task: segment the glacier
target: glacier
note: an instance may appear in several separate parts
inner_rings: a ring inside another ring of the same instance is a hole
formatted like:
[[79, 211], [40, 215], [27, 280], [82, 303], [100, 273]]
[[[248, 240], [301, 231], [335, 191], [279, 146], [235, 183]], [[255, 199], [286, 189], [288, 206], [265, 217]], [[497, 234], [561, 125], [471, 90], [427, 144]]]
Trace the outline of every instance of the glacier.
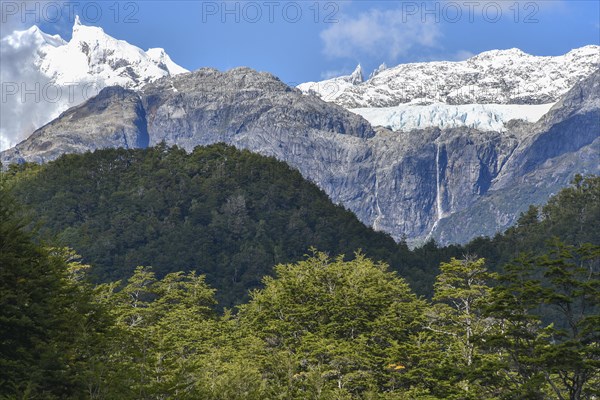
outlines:
[[552, 108], [555, 102], [546, 104], [524, 105], [502, 104], [475, 104], [453, 105], [438, 103], [426, 105], [404, 104], [394, 107], [385, 107], [379, 108], [371, 107], [350, 109], [350, 111], [362, 116], [374, 126], [382, 126], [393, 131], [406, 132], [416, 129], [424, 129], [432, 127], [443, 129], [465, 127], [472, 128], [482, 131], [493, 131], [504, 132], [508, 130], [507, 123], [513, 120], [518, 120], [530, 123], [535, 123]]
[[518, 49], [490, 50], [458, 62], [445, 61], [410, 63], [389, 67], [382, 63], [366, 80], [361, 79], [363, 72], [360, 64], [352, 74], [315, 82], [307, 82], [296, 86], [302, 92], [339, 105], [363, 117], [374, 126], [381, 126], [397, 132], [408, 132], [415, 129], [439, 128], [448, 129], [465, 127], [485, 131], [507, 132], [510, 121], [517, 120], [529, 123], [535, 123], [552, 108], [554, 104], [576, 84], [600, 68], [600, 46], [590, 45], [569, 51], [562, 56], [533, 56]]

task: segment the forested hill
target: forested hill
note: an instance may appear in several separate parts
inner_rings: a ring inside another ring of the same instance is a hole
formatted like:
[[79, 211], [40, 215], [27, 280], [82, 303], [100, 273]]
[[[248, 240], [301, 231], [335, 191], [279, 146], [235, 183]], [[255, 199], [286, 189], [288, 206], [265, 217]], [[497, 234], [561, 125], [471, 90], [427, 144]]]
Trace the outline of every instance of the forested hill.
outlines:
[[[531, 207], [515, 227], [495, 237], [479, 239], [464, 247], [437, 247], [433, 241], [414, 251], [362, 225], [350, 212], [332, 204], [324, 193], [281, 162], [222, 145], [216, 145], [187, 152], [162, 146], [146, 150], [107, 150], [63, 158], [43, 166], [27, 165], [9, 168], [0, 181], [0, 399], [248, 399], [440, 399], [593, 399], [600, 391], [600, 250], [598, 233], [600, 177], [577, 177], [571, 187], [558, 193], [543, 207]], [[397, 273], [361, 254], [351, 253], [360, 247], [369, 257], [390, 262]], [[91, 266], [82, 265], [73, 250], [48, 246], [60, 244], [72, 246]], [[89, 267], [95, 280], [105, 282], [97, 285], [87, 280]], [[416, 294], [402, 276], [406, 276], [421, 292]], [[312, 245], [335, 256], [308, 250]], [[220, 314], [219, 307], [239, 305]], [[26, 205], [18, 208], [13, 197]]]
[[585, 243], [600, 245], [600, 187], [600, 176], [589, 176], [585, 177], [577, 175], [573, 181], [571, 186], [562, 190], [554, 196], [543, 206], [530, 206], [528, 211], [522, 214], [518, 220], [516, 225], [497, 235], [493, 238], [479, 238], [472, 241], [464, 247], [464, 252], [486, 258], [488, 267], [493, 270], [497, 270], [504, 264], [523, 253], [539, 255], [549, 250], [553, 238], [557, 238], [563, 242], [575, 246], [580, 246]]
[[[72, 250], [42, 247], [33, 240], [33, 232], [24, 228], [23, 216], [2, 183], [0, 191], [0, 399], [160, 399], [205, 400], [336, 399], [418, 400], [595, 399], [600, 391], [600, 247], [587, 243], [572, 247], [555, 239], [540, 256], [523, 255], [500, 268], [502, 273], [490, 273], [485, 260], [468, 256], [441, 263], [430, 301], [416, 296], [401, 277], [360, 254], [350, 261], [316, 252], [297, 263], [275, 265], [272, 276], [264, 276], [262, 289], [252, 291], [248, 302], [220, 315], [214, 312], [215, 290], [206, 283], [203, 275], [176, 271], [158, 279], [150, 267], [140, 266], [123, 281], [92, 285], [85, 280], [88, 267], [79, 263]], [[580, 199], [582, 184], [571, 191]]]
[[600, 222], [600, 177], [577, 177], [572, 186], [558, 193], [544, 207], [533, 207], [520, 218], [516, 226], [492, 238], [479, 238], [464, 246], [439, 247], [432, 241], [412, 251], [403, 243], [397, 244], [389, 236], [366, 227], [350, 212], [334, 204], [318, 187], [304, 179], [297, 171], [274, 159], [220, 144], [197, 148], [190, 155], [181, 149], [162, 146], [141, 150], [107, 149], [81, 155], [68, 155], [45, 165], [29, 164], [11, 167], [3, 175], [3, 180], [10, 183], [14, 196], [30, 210], [32, 220], [40, 226], [38, 234], [54, 245], [70, 247], [83, 256], [83, 261], [92, 265], [92, 276], [97, 283], [129, 277], [137, 265], [151, 265], [159, 277], [171, 272], [193, 270], [206, 275], [208, 283], [217, 289], [217, 298], [221, 306], [229, 306], [246, 301], [249, 290], [259, 286], [263, 276], [271, 274], [273, 265], [301, 260], [312, 246], [331, 255], [344, 254], [350, 258], [359, 248], [371, 259], [384, 261], [408, 281], [417, 294], [431, 296], [439, 264], [468, 254], [486, 258], [489, 270], [496, 271], [523, 251], [538, 255], [544, 251], [549, 240], [555, 236], [567, 244], [600, 243], [600, 233], [594, 228]]
[[[435, 256], [425, 263], [403, 246], [399, 246], [386, 234], [376, 232], [362, 224], [351, 212], [333, 204], [320, 189], [282, 162], [224, 145], [196, 148], [190, 155], [181, 149], [162, 146], [141, 150], [108, 149], [82, 155], [68, 155], [44, 166], [30, 165], [12, 168], [5, 176], [15, 181], [13, 194], [32, 211], [32, 219], [41, 225], [40, 234], [56, 244], [70, 247], [83, 256], [83, 261], [92, 265], [92, 275], [96, 281], [115, 280], [130, 276], [136, 265], [151, 265], [159, 277], [171, 272], [197, 270], [217, 291], [220, 304], [228, 306], [243, 301], [250, 289], [258, 286], [263, 276], [271, 273], [272, 265], [300, 260], [313, 246], [332, 255], [345, 254], [350, 256], [360, 248], [369, 257], [385, 261], [419, 287], [431, 286], [439, 260]], [[413, 271], [402, 270], [410, 264]]]

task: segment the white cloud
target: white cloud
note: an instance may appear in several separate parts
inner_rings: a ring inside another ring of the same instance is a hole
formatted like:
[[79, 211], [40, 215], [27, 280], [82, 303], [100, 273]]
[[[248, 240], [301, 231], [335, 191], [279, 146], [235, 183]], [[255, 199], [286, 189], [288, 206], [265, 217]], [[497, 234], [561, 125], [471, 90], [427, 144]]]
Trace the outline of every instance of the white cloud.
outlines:
[[324, 44], [323, 52], [327, 55], [333, 57], [342, 57], [355, 58], [358, 54], [374, 56], [382, 59], [385, 54], [389, 60], [395, 60], [417, 46], [435, 47], [441, 35], [439, 25], [432, 21], [422, 21], [418, 15], [407, 15], [405, 11], [400, 9], [386, 10], [372, 9], [355, 17], [343, 15], [338, 18], [339, 22], [320, 33]]
[[[23, 0], [21, 1], [0, 1], [0, 36], [4, 37], [11, 34], [14, 30], [23, 30], [40, 23], [47, 22], [50, 17], [54, 23], [54, 14], [50, 13], [63, 3], [49, 0]], [[46, 7], [51, 4], [50, 8]]]
[[[35, 65], [36, 53], [39, 48], [39, 38], [34, 35], [15, 35], [15, 31], [22, 31], [43, 20], [43, 8], [47, 0], [35, 1], [27, 0], [16, 2], [2, 2], [1, 7], [2, 15], [0, 19], [0, 78], [1, 85], [0, 112], [0, 150], [4, 150], [27, 138], [35, 129], [57, 116], [60, 111], [61, 104], [47, 101], [44, 97], [43, 88], [51, 84], [50, 79], [39, 71]], [[47, 95], [55, 95], [48, 90]]]
[[467, 50], [459, 50], [452, 56], [452, 60], [455, 61], [463, 61], [475, 56], [475, 54]]
[[69, 106], [80, 103], [83, 99], [80, 90], [73, 90], [66, 87], [56, 85], [50, 78], [41, 72], [38, 66], [38, 53], [43, 47], [44, 39], [33, 31], [14, 32], [0, 40], [0, 80], [1, 84], [0, 109], [0, 151], [8, 148], [27, 138], [33, 131], [56, 117]]
[[[2, 94], [0, 116], [0, 150], [10, 147], [25, 138], [48, 117], [44, 115], [47, 108], [36, 96], [38, 91], [34, 89], [36, 85], [44, 85], [49, 80], [33, 67], [35, 51], [39, 45], [34, 41], [13, 43], [5, 37], [0, 43], [0, 79], [2, 83]], [[36, 92], [26, 96], [24, 102], [22, 96], [22, 88]]]
[[321, 73], [321, 79], [325, 80], [342, 76], [349, 75], [353, 72], [351, 71], [353, 70], [344, 68], [342, 69], [332, 70], [328, 70]]

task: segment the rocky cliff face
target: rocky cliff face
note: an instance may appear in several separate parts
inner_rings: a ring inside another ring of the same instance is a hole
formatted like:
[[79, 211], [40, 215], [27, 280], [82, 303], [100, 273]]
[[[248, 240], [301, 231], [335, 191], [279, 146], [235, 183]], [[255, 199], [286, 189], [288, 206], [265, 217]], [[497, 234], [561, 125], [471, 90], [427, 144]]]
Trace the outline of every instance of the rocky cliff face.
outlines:
[[12, 148], [0, 153], [0, 159], [4, 165], [14, 162], [34, 162], [41, 163], [53, 160], [66, 153], [80, 153], [97, 149], [118, 147], [131, 148], [147, 147], [149, 142], [145, 112], [140, 96], [134, 91], [115, 86], [104, 89], [96, 96], [84, 103], [62, 113], [58, 118], [36, 131], [26, 140]]
[[468, 209], [489, 191], [492, 181], [504, 167], [518, 143], [517, 136], [507, 136], [497, 132], [483, 132], [466, 129], [454, 129], [448, 130], [431, 129], [415, 131], [402, 135], [390, 132], [380, 134], [370, 142], [376, 153], [376, 169], [379, 186], [376, 192], [378, 207], [381, 211], [379, 216], [372, 222], [376, 228], [392, 233], [396, 239], [405, 234], [409, 240], [420, 241], [431, 237], [440, 221], [450, 216], [458, 210]]
[[574, 86], [548, 114], [536, 124], [515, 123], [505, 132], [485, 132], [464, 128], [442, 130], [435, 128], [398, 133], [382, 128], [375, 130], [361, 117], [335, 105], [287, 86], [271, 75], [242, 67], [222, 73], [211, 68], [159, 80], [144, 87], [140, 94], [117, 88], [105, 89], [99, 96], [62, 114], [58, 119], [36, 131], [32, 137], [11, 150], [1, 153], [2, 164], [27, 161], [46, 162], [66, 152], [80, 152], [105, 147], [143, 147], [163, 142], [191, 149], [197, 145], [222, 142], [284, 160], [320, 186], [332, 199], [356, 213], [363, 222], [391, 234], [396, 240], [405, 237], [415, 244], [433, 237], [443, 242], [464, 241], [482, 233], [489, 234], [513, 222], [519, 211], [533, 202], [543, 201], [555, 187], [565, 186], [574, 173], [598, 172], [598, 157], [593, 148], [600, 133], [597, 87], [600, 81], [600, 71]]
[[530, 204], [540, 204], [545, 202], [549, 196], [556, 193], [570, 181], [576, 173], [587, 174], [600, 174], [600, 94], [600, 69], [577, 84], [536, 124], [523, 132], [522, 136], [505, 166], [491, 181], [490, 190], [470, 207], [456, 212], [445, 219], [437, 226], [433, 236], [440, 242], [456, 241], [463, 242], [477, 235], [492, 235], [496, 232], [513, 224], [520, 213], [525, 211]]

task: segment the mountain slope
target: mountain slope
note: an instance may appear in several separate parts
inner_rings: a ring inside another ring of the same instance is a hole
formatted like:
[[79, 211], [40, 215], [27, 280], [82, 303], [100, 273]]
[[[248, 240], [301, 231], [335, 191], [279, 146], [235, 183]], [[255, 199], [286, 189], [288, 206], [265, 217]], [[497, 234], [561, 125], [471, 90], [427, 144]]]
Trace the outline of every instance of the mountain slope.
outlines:
[[512, 225], [516, 220], [516, 216], [526, 211], [530, 204], [542, 204], [553, 194], [557, 193], [577, 173], [598, 175], [600, 171], [600, 94], [600, 69], [571, 89], [533, 128], [519, 143], [506, 165], [493, 181], [490, 191], [472, 206], [453, 215], [443, 221], [432, 235], [442, 243], [450, 240], [462, 242], [479, 235], [492, 235]]
[[456, 62], [445, 61], [402, 64], [379, 72], [367, 81], [335, 87], [335, 79], [298, 85], [303, 92], [313, 92], [327, 100], [348, 108], [371, 107], [391, 107], [417, 100], [430, 103], [438, 102], [455, 105], [464, 104], [545, 104], [555, 102], [578, 82], [599, 68], [600, 60], [600, 46], [591, 45], [573, 50], [562, 56], [550, 57], [533, 56], [516, 49], [487, 51], [464, 61]]
[[60, 244], [72, 247], [94, 266], [93, 274], [100, 279], [118, 279], [129, 276], [137, 265], [150, 265], [160, 275], [181, 270], [198, 270], [217, 289], [222, 305], [230, 305], [244, 298], [250, 288], [257, 286], [274, 264], [301, 259], [312, 245], [333, 255], [350, 254], [360, 249], [372, 257], [385, 260], [399, 270], [402, 266], [398, 260], [399, 248], [389, 236], [374, 231], [360, 223], [352, 213], [331, 203], [324, 193], [282, 162], [222, 145], [199, 147], [190, 154], [180, 149], [160, 146], [144, 150], [103, 150], [90, 154], [65, 156], [17, 179], [13, 192], [18, 200], [32, 209], [35, 220], [44, 222], [42, 234], [55, 235]]
[[[1, 155], [11, 158], [15, 157], [21, 160], [41, 163], [53, 160], [66, 153], [81, 153], [92, 150], [117, 147], [130, 148], [147, 147], [149, 142], [145, 117], [145, 112], [139, 95], [132, 90], [115, 86], [103, 89], [98, 95], [80, 105], [71, 108], [61, 114], [59, 118], [54, 120], [35, 132], [27, 139], [16, 146], [1, 153], [0, 158], [4, 164], [8, 164]], [[102, 123], [91, 124], [86, 117], [95, 115], [101, 119]]]
[[[52, 36], [42, 32], [36, 25], [25, 31], [16, 31], [1, 40], [2, 67], [0, 71], [2, 81], [11, 85], [2, 108], [2, 123], [0, 127], [0, 149], [4, 149], [27, 137], [36, 129], [55, 118], [69, 107], [75, 106], [96, 94], [104, 87], [116, 85], [126, 88], [139, 89], [144, 85], [162, 77], [180, 74], [188, 71], [173, 62], [163, 49], [151, 49], [146, 52], [124, 41], [118, 40], [106, 34], [101, 28], [82, 25], [77, 16], [73, 27], [71, 40], [67, 42], [57, 35]], [[37, 97], [29, 96], [23, 97], [22, 91], [35, 89], [39, 93]]]
[[[98, 96], [35, 132], [31, 139], [0, 155], [3, 164], [27, 161], [48, 161], [65, 152], [81, 152], [106, 147], [142, 147], [161, 143], [176, 144], [191, 152], [194, 146], [222, 142], [285, 161], [323, 189], [335, 204], [342, 204], [357, 215], [364, 224], [389, 233], [397, 240], [405, 237], [414, 245], [435, 237], [444, 243], [467, 240], [474, 236], [509, 225], [526, 205], [545, 200], [551, 192], [546, 191], [538, 197], [522, 197], [522, 203], [507, 202], [504, 210], [492, 219], [493, 223], [479, 231], [468, 227], [484, 226], [485, 221], [475, 218], [468, 224], [469, 210], [489, 193], [522, 184], [528, 188], [536, 181], [543, 183], [547, 174], [545, 167], [560, 162], [564, 171], [553, 180], [557, 188], [567, 186], [574, 173], [598, 173], [598, 165], [588, 147], [598, 135], [600, 128], [595, 116], [599, 109], [596, 92], [585, 88], [594, 86], [599, 78], [599, 73], [578, 84], [537, 124], [513, 123], [504, 132], [482, 131], [462, 127], [450, 129], [432, 128], [401, 133], [380, 129], [375, 130], [361, 117], [333, 104], [288, 87], [272, 75], [243, 68], [238, 68], [225, 72], [207, 69], [159, 80], [146, 86], [138, 93], [108, 88]], [[460, 212], [466, 213], [449, 234], [440, 233], [446, 219]], [[577, 161], [586, 153], [589, 161], [583, 165]], [[110, 123], [116, 112], [119, 116], [119, 124]]]

